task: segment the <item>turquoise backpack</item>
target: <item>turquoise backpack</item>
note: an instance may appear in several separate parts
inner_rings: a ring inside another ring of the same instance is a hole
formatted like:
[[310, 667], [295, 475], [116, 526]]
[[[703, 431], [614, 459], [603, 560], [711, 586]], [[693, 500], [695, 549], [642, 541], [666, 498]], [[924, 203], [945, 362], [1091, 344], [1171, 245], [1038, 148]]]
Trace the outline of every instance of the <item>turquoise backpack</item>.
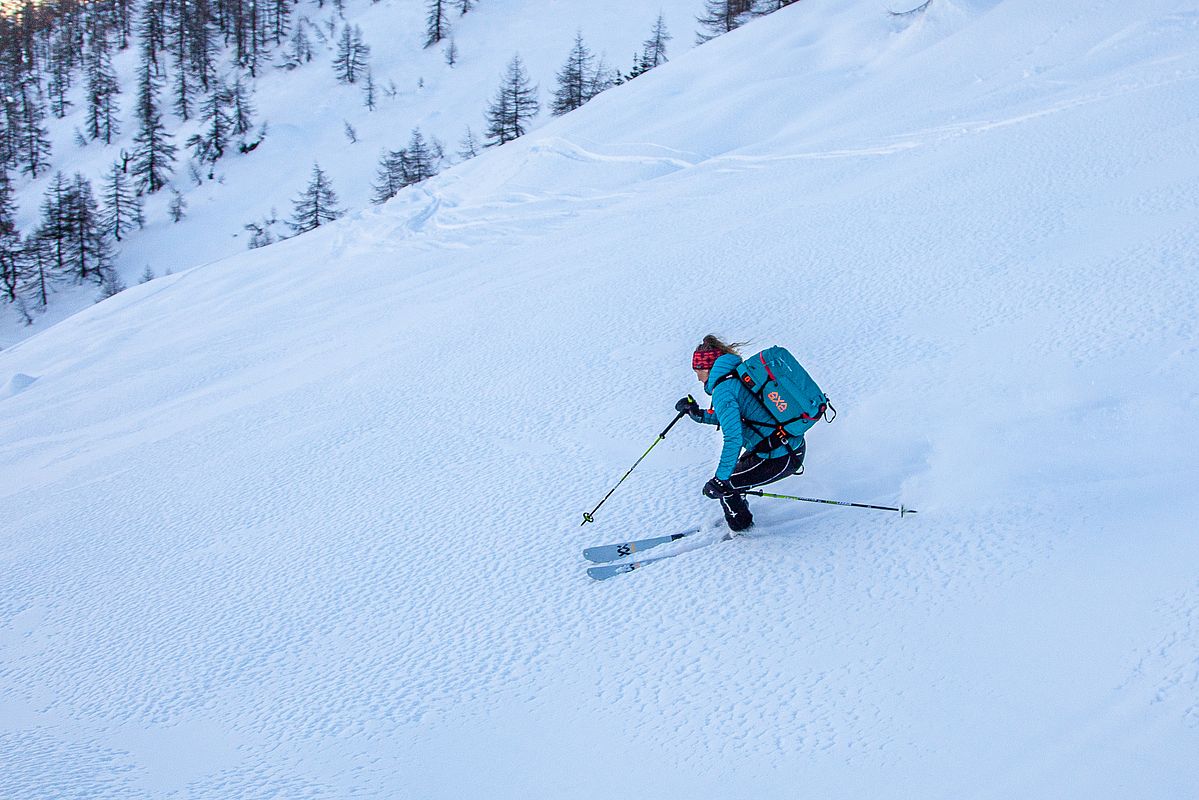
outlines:
[[837, 415], [827, 396], [788, 350], [775, 345], [745, 360], [733, 373], [742, 385], [757, 397], [777, 423], [772, 426], [745, 419], [745, 422], [759, 429], [767, 437], [754, 449], [768, 451], [782, 445], [793, 451], [789, 441], [800, 438], [818, 421], [823, 418], [830, 423]]

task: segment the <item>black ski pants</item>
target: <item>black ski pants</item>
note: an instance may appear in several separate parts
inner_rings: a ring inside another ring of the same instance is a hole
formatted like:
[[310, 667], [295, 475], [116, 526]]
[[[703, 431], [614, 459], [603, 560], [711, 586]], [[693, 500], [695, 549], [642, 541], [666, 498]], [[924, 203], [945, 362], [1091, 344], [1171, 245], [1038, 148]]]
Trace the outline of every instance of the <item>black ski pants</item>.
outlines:
[[[802, 467], [807, 445], [802, 442], [795, 452], [782, 457], [767, 459], [763, 459], [752, 453], [745, 453], [740, 458], [729, 481], [735, 489], [742, 490], [751, 489], [778, 481], [797, 473]], [[721, 505], [729, 528], [735, 532], [742, 531], [753, 525], [753, 518], [744, 495], [739, 493], [721, 498]]]

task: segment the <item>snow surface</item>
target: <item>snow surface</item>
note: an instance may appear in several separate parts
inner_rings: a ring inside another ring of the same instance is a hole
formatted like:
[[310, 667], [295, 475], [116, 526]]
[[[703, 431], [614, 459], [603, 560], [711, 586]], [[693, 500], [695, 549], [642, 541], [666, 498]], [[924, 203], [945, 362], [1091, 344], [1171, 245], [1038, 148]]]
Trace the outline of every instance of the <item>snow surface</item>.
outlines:
[[[165, 122], [179, 151], [172, 183], [187, 203], [186, 218], [175, 224], [167, 214], [172, 192], [165, 190], [146, 198], [146, 228], [129, 232], [119, 244], [116, 266], [126, 285], [135, 285], [148, 268], [159, 277], [246, 250], [250, 236], [244, 226], [275, 217], [274, 236], [287, 235], [294, 202], [308, 184], [315, 162], [327, 173], [345, 210], [369, 209], [381, 154], [407, 146], [413, 128], [443, 142], [453, 162], [468, 125], [480, 143], [485, 140], [485, 114], [515, 53], [519, 53], [538, 92], [543, 112], [530, 125], [548, 123], [556, 75], [567, 59], [577, 32], [605, 64], [627, 73], [660, 12], [673, 38], [668, 44], [668, 57], [675, 58], [694, 46], [698, 0], [663, 0], [652, 7], [630, 0], [594, 4], [548, 0], [482, 0], [467, 15], [449, 15], [459, 58], [452, 68], [445, 62], [445, 45], [423, 48], [427, 0], [349, 0], [340, 15], [332, 3], [302, 3], [293, 14], [293, 20], [304, 18], [315, 59], [290, 72], [271, 65], [283, 62], [282, 51], [264, 60], [260, 78], [246, 82], [253, 90], [254, 126], [267, 125], [267, 135], [251, 154], [238, 154], [235, 148], [215, 165], [215, 178], [197, 186], [189, 177], [187, 139], [204, 127], [197, 119], [183, 124], [173, 115], [169, 84], [159, 93]], [[48, 118], [53, 168], [37, 180], [14, 174], [21, 232], [29, 233], [39, 225], [43, 196], [56, 171], [80, 172], [92, 181], [97, 200], [102, 197], [103, 178], [123, 151], [133, 150], [139, 50], [134, 45], [113, 59], [120, 82], [121, 137], [108, 146], [98, 141], [79, 148], [74, 133], [85, 128], [86, 102], [82, 80], [74, 89], [73, 108], [64, 120]], [[95, 302], [97, 286], [58, 285], [45, 313], [35, 313], [32, 327], [12, 307], [0, 303], [0, 347], [8, 347]], [[339, 85], [332, 64], [343, 27], [358, 26], [371, 49], [370, 64], [378, 95], [375, 111], [365, 108], [363, 84]], [[350, 144], [345, 125], [353, 127], [357, 141]]]
[[[1199, 16], [1190, 1], [935, 0], [922, 16], [890, 17], [876, 3], [806, 0], [697, 49], [529, 135], [334, 226], [132, 288], [0, 353], [0, 560], [0, 797], [654, 797], [1189, 798], [1199, 785], [1199, 499], [1196, 251], [1199, 246]], [[674, 399], [695, 389], [688, 352], [706, 332], [790, 346], [834, 399], [841, 417], [809, 434], [807, 474], [778, 484], [779, 492], [916, 507], [913, 516], [760, 499], [753, 535], [722, 544], [718, 510], [699, 493], [719, 450], [713, 429], [680, 423], [585, 528], [577, 524], [671, 419]], [[585, 577], [581, 548], [700, 523], [702, 536], [654, 551], [681, 556], [599, 584]]]

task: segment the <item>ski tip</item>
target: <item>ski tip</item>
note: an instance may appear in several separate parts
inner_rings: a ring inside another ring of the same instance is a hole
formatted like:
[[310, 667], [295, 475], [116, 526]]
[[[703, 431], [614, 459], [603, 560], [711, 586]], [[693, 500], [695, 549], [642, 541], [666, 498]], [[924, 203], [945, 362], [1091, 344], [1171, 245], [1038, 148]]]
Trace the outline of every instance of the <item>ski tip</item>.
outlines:
[[586, 573], [594, 580], [601, 581], [631, 571], [639, 566], [638, 564], [621, 564], [619, 565], [600, 566], [588, 568]]
[[589, 561], [599, 563], [608, 560], [602, 556], [599, 548], [587, 548], [583, 550], [583, 557]]

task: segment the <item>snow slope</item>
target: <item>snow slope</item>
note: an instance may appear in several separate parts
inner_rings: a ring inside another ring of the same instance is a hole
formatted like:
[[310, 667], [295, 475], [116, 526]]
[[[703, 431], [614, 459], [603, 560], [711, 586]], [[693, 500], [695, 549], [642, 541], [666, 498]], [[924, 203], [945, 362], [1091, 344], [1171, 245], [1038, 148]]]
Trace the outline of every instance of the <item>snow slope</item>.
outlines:
[[[332, 3], [302, 3], [293, 12], [293, 22], [302, 19], [314, 50], [313, 60], [290, 72], [277, 67], [281, 52], [264, 61], [259, 79], [250, 81], [255, 127], [265, 124], [268, 131], [260, 146], [246, 156], [233, 151], [215, 165], [215, 178], [196, 185], [189, 177], [187, 139], [203, 127], [197, 119], [183, 124], [173, 114], [169, 85], [160, 92], [165, 121], [179, 149], [172, 184], [188, 204], [185, 219], [175, 224], [168, 215], [169, 190], [146, 198], [146, 228], [129, 232], [119, 246], [116, 267], [127, 285], [136, 284], [147, 268], [158, 277], [244, 251], [250, 238], [244, 225], [277, 218], [272, 235], [288, 235], [294, 200], [302, 193], [317, 162], [328, 175], [344, 209], [369, 209], [381, 154], [407, 146], [413, 128], [443, 142], [452, 161], [468, 126], [481, 143], [485, 138], [485, 113], [515, 52], [520, 54], [543, 107], [533, 126], [548, 122], [555, 81], [579, 31], [590, 49], [609, 66], [627, 73], [660, 12], [673, 38], [667, 45], [670, 59], [683, 54], [694, 45], [696, 0], [665, 0], [649, 9], [639, 2], [567, 3], [556, 0], [484, 0], [465, 15], [451, 14], [451, 30], [459, 55], [453, 68], [445, 62], [445, 46], [424, 47], [426, 0], [348, 0], [340, 14]], [[76, 131], [85, 128], [86, 104], [83, 85], [76, 86], [71, 111], [64, 120], [47, 120], [53, 143], [53, 168], [36, 181], [15, 175], [21, 231], [28, 233], [38, 226], [44, 194], [56, 171], [79, 172], [92, 181], [97, 198], [102, 197], [103, 178], [123, 150], [132, 151], [138, 58], [136, 45], [113, 59], [124, 92], [119, 98], [122, 138], [107, 146], [95, 141], [80, 149], [74, 141]], [[14, 308], [0, 306], [0, 346], [9, 346], [95, 302], [96, 286], [59, 285], [46, 311], [28, 327]], [[339, 85], [332, 64], [343, 27], [358, 26], [371, 50], [369, 64], [378, 89], [376, 110], [365, 108], [363, 84]], [[350, 144], [345, 126], [354, 129], [356, 141]]]
[[[851, 0], [806, 0], [697, 49], [515, 142], [327, 229], [132, 288], [0, 354], [0, 488], [5, 510], [0, 552], [0, 796], [177, 797], [1190, 797], [1199, 783], [1199, 587], [1196, 322], [1199, 183], [1199, 16], [1188, 1], [935, 0], [923, 16], [897, 18]], [[835, 400], [841, 418], [810, 433], [806, 474], [777, 485], [783, 493], [914, 506], [916, 517], [759, 499], [753, 536], [720, 544], [719, 511], [698, 493], [716, 461], [717, 434], [681, 422], [585, 528], [577, 524], [670, 420], [674, 400], [695, 387], [688, 353], [707, 331], [791, 347]], [[679, 557], [600, 584], [585, 578], [581, 547], [698, 524], [706, 529]]]

